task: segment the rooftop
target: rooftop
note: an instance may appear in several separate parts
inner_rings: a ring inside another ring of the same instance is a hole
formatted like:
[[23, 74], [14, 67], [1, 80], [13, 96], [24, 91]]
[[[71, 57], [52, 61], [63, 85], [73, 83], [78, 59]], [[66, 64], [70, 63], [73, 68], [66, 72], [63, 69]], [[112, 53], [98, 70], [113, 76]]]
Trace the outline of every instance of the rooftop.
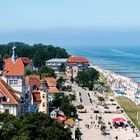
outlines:
[[0, 96], [1, 98], [6, 97], [4, 98], [9, 99], [9, 101], [7, 100], [8, 101], [3, 101], [2, 104], [6, 104], [11, 105], [9, 104], [15, 105], [19, 104], [20, 100], [16, 95], [17, 94], [21, 93], [17, 91], [16, 91], [10, 87], [7, 83], [4, 82], [4, 80], [0, 79]]
[[47, 62], [57, 62], [66, 63], [67, 59], [63, 58], [54, 58], [46, 61]]
[[86, 57], [76, 56], [72, 56], [68, 58], [67, 62], [70, 63], [80, 63], [78, 62], [83, 63], [87, 63], [88, 64], [89, 63], [88, 59], [84, 58]]
[[53, 78], [55, 77], [46, 77], [45, 80], [48, 86], [51, 87], [55, 87], [57, 83], [55, 79]]
[[14, 75], [19, 76], [23, 76], [24, 74], [24, 67], [29, 64], [31, 64], [31, 62], [29, 58], [25, 57], [20, 57], [19, 59], [18, 57], [14, 63], [11, 58], [5, 59], [4, 60], [4, 65], [3, 74], [5, 75], [12, 76], [16, 76]]

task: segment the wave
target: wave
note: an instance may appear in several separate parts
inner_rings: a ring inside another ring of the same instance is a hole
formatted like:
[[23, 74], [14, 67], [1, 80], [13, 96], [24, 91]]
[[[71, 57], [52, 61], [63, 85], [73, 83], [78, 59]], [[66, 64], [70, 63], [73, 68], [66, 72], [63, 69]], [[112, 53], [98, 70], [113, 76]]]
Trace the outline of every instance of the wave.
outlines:
[[120, 50], [114, 49], [110, 49], [112, 52], [123, 55], [128, 56], [135, 57], [136, 58], [140, 58], [140, 55], [139, 55], [132, 53], [127, 53]]

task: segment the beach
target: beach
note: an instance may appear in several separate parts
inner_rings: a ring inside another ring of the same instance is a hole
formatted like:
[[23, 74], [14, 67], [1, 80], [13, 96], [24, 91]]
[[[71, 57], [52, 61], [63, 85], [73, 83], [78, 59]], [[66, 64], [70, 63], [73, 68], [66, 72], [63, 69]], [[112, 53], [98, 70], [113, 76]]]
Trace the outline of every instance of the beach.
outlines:
[[130, 78], [122, 76], [123, 75], [116, 74], [108, 70], [102, 69], [101, 67], [97, 66], [91, 65], [91, 67], [95, 68], [95, 69], [104, 74], [105, 77], [109, 85], [114, 92], [116, 96], [124, 96], [130, 99], [136, 103], [136, 104], [140, 104], [139, 95], [138, 90], [139, 92], [139, 84], [135, 82]]

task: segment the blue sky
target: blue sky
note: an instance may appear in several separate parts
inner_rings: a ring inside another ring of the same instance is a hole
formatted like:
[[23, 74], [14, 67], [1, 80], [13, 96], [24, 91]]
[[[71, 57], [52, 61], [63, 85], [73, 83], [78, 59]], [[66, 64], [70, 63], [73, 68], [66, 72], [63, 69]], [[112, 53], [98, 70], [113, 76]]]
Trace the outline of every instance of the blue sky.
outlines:
[[0, 0], [0, 43], [6, 43], [12, 41], [20, 41], [28, 43], [39, 43], [39, 42], [65, 46], [72, 45], [96, 45], [100, 46], [107, 45], [123, 45], [121, 46], [133, 45], [140, 46], [140, 39], [139, 41], [140, 34], [140, 0]]

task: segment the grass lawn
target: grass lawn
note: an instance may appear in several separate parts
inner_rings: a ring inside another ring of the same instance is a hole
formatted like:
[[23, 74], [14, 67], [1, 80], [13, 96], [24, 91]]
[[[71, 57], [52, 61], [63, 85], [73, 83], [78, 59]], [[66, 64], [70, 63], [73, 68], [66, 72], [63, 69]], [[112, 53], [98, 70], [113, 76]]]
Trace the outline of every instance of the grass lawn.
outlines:
[[138, 124], [137, 117], [137, 113], [139, 110], [139, 116], [140, 114], [140, 106], [136, 105], [134, 102], [129, 99], [125, 97], [117, 97], [117, 99], [116, 97], [117, 101], [122, 107], [127, 114], [139, 129], [140, 129], [140, 124]]

